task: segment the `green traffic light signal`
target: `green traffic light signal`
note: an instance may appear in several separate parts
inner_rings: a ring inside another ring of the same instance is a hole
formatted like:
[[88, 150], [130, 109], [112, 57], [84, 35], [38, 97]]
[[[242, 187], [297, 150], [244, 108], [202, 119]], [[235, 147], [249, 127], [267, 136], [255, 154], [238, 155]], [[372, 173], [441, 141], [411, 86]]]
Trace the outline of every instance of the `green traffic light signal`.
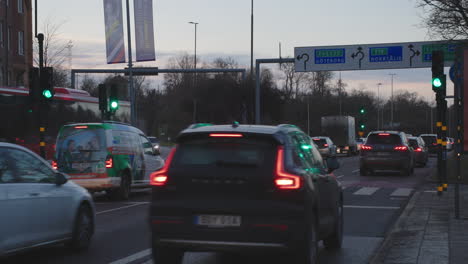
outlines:
[[363, 124], [361, 124], [360, 127], [361, 129], [365, 129], [365, 125]]
[[113, 111], [118, 109], [119, 108], [119, 104], [117, 100], [112, 100], [110, 103], [110, 107], [112, 111], [113, 109]]
[[433, 77], [432, 84], [435, 88], [440, 88], [442, 85], [442, 80], [438, 77], [434, 78]]
[[51, 96], [53, 96], [51, 91], [47, 89], [45, 89], [42, 94], [44, 97], [44, 98], [49, 99], [53, 97]]
[[361, 108], [360, 111], [361, 114], [365, 114], [365, 109], [363, 108]]

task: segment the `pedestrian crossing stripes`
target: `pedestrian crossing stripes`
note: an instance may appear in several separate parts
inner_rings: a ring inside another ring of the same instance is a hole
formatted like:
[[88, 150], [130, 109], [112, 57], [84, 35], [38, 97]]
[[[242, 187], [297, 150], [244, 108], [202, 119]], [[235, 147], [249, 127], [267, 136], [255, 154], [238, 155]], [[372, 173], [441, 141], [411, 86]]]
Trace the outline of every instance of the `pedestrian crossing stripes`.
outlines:
[[348, 186], [343, 188], [343, 189], [346, 193], [358, 196], [370, 196], [374, 195], [379, 192], [383, 192], [386, 195], [397, 198], [405, 197], [409, 197], [415, 189], [411, 188], [395, 188], [373, 187], [362, 187], [352, 186]]

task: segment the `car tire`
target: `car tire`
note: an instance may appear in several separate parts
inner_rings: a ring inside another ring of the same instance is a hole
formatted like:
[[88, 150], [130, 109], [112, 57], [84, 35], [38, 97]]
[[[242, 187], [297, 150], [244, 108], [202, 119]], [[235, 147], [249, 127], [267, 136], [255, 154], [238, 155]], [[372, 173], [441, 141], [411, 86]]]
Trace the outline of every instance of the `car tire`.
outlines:
[[108, 190], [107, 192], [111, 199], [114, 200], [128, 200], [130, 196], [131, 190], [131, 176], [126, 173], [123, 173], [120, 178], [121, 178], [120, 185], [118, 188]]
[[298, 245], [298, 250], [295, 254], [297, 261], [293, 263], [304, 264], [314, 264], [318, 263], [318, 236], [316, 223], [314, 220], [311, 225], [308, 231], [305, 232], [306, 234], [305, 240], [303, 244]]
[[334, 250], [339, 249], [342, 247], [343, 235], [343, 226], [344, 222], [343, 209], [343, 205], [341, 201], [340, 201], [337, 206], [336, 211], [336, 217], [333, 232], [331, 235], [323, 240], [324, 245], [326, 249], [330, 250]]
[[65, 245], [73, 251], [78, 251], [78, 252], [86, 250], [90, 245], [94, 231], [94, 222], [91, 210], [88, 205], [81, 205], [77, 213], [71, 240]]
[[157, 246], [152, 246], [152, 251], [153, 263], [158, 264], [178, 264], [182, 263], [184, 254], [185, 253], [181, 250], [174, 249]]

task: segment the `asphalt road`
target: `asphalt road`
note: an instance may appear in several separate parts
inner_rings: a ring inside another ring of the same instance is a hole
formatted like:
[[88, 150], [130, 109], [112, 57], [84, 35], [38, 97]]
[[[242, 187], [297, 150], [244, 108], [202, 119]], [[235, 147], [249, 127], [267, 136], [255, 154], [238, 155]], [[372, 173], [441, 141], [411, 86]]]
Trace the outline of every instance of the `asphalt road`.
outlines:
[[[365, 177], [359, 176], [358, 157], [344, 157], [339, 159], [342, 166], [334, 173], [341, 182], [344, 188], [345, 222], [345, 233], [343, 249], [336, 251], [326, 251], [321, 244], [319, 256], [320, 263], [344, 264], [357, 263], [367, 263], [374, 251], [380, 244], [389, 228], [399, 215], [415, 189], [421, 184], [431, 167], [435, 166], [435, 162], [432, 158], [427, 167], [415, 169], [415, 174], [409, 177], [400, 176], [396, 173], [382, 173], [377, 175]], [[149, 194], [149, 190], [140, 190], [132, 193], [131, 200], [124, 202], [114, 202], [109, 200], [104, 196], [96, 195], [95, 200], [97, 209], [96, 224], [96, 231], [92, 245], [88, 251], [81, 253], [72, 253], [59, 246], [39, 249], [10, 258], [1, 263], [51, 263], [67, 263], [71, 264], [86, 263], [90, 264], [97, 263], [125, 264], [152, 263], [150, 255], [150, 234], [147, 219]], [[184, 264], [239, 263], [290, 263], [281, 256], [257, 257], [237, 256], [213, 253], [189, 253], [184, 256]], [[168, 155], [169, 149], [163, 147], [161, 151], [163, 156]]]

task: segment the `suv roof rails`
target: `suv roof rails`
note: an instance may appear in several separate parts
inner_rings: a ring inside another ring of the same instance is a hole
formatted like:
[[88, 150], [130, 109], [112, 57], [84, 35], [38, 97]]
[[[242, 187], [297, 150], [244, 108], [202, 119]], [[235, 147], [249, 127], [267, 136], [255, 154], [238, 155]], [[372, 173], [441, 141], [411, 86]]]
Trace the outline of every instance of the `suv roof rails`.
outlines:
[[107, 123], [118, 124], [131, 126], [131, 124], [126, 123], [117, 121], [105, 120], [103, 120], [102, 123]]
[[207, 126], [213, 126], [213, 124], [209, 123], [196, 123], [189, 125], [188, 129], [194, 129]]
[[293, 128], [297, 129], [299, 128], [295, 125], [289, 124], [280, 124], [276, 127], [281, 128]]

